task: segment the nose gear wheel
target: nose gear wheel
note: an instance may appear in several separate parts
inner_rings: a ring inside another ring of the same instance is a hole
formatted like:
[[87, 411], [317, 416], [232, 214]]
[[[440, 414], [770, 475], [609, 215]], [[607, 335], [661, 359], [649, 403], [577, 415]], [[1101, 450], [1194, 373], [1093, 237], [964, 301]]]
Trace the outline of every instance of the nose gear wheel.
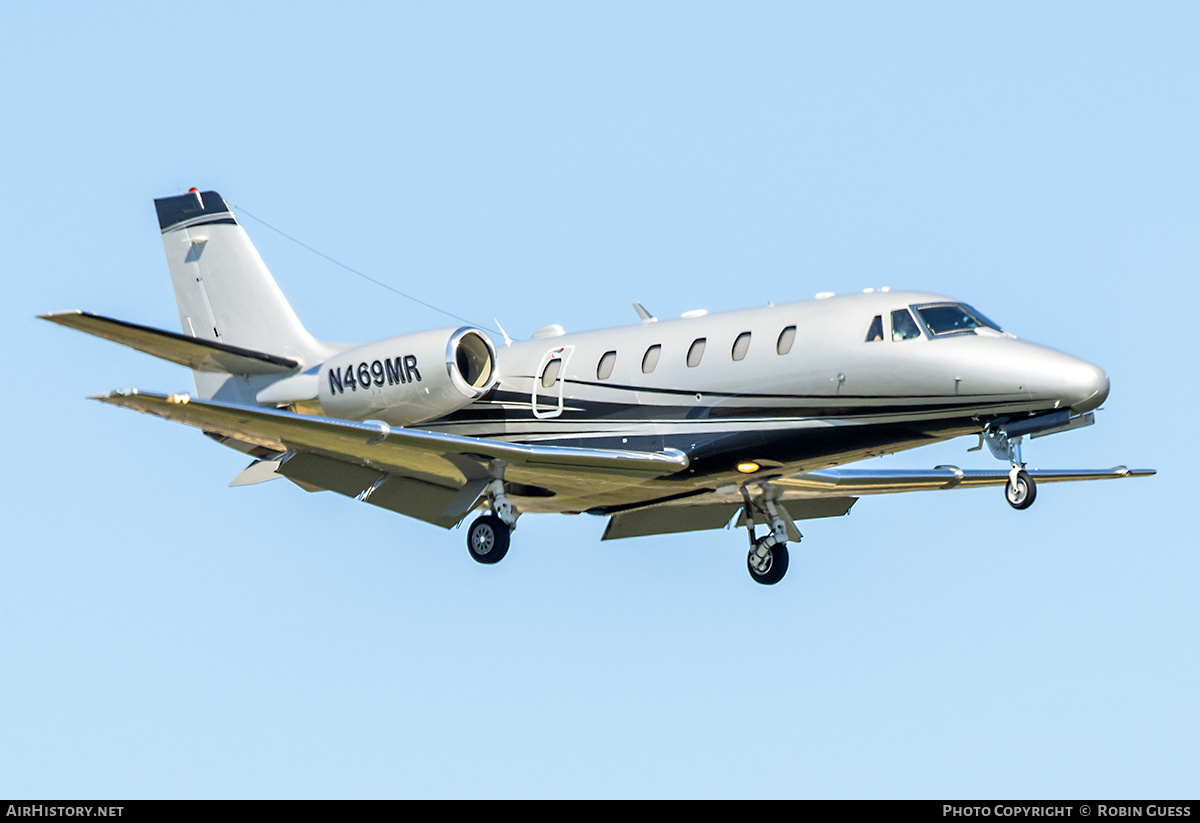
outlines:
[[1032, 477], [1025, 470], [1019, 470], [1010, 478], [1005, 487], [1005, 494], [1007, 501], [1014, 509], [1022, 510], [1031, 506], [1036, 498], [1036, 485]]

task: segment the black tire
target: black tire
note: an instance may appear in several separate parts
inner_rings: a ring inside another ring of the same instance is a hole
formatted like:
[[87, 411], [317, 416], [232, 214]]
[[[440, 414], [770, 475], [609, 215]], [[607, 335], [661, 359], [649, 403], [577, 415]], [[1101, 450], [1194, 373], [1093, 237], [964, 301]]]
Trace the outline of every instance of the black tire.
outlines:
[[751, 562], [749, 554], [747, 560], [747, 567], [751, 577], [755, 582], [765, 585], [773, 585], [777, 583], [783, 578], [787, 571], [789, 563], [789, 557], [786, 543], [777, 543], [769, 549], [769, 565], [764, 572], [757, 571]]
[[1018, 510], [1026, 509], [1033, 504], [1036, 498], [1036, 485], [1032, 477], [1026, 471], [1022, 470], [1017, 473], [1015, 487], [1011, 479], [1005, 486], [1005, 497], [1010, 506]]
[[510, 528], [496, 515], [483, 515], [475, 520], [468, 529], [467, 538], [467, 546], [472, 559], [482, 564], [493, 564], [499, 562], [506, 554], [510, 544]]

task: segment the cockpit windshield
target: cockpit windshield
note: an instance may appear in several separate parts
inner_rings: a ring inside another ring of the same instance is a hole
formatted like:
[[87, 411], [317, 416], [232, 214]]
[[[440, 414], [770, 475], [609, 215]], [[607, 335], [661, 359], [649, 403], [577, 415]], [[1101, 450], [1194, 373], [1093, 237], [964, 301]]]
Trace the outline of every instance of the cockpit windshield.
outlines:
[[958, 303], [954, 304], [934, 304], [913, 307], [933, 336], [973, 333], [975, 328], [989, 328], [998, 332], [1003, 331], [999, 326], [971, 307], [965, 304]]

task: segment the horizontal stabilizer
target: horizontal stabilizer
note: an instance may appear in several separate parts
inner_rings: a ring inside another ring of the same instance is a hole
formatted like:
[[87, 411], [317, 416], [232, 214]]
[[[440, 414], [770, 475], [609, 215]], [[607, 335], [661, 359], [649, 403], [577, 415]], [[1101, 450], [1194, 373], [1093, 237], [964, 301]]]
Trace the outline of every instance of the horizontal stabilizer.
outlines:
[[201, 372], [252, 375], [284, 374], [296, 370], [300, 364], [295, 360], [210, 340], [202, 340], [179, 333], [153, 328], [77, 310], [40, 315], [42, 319], [112, 341]]

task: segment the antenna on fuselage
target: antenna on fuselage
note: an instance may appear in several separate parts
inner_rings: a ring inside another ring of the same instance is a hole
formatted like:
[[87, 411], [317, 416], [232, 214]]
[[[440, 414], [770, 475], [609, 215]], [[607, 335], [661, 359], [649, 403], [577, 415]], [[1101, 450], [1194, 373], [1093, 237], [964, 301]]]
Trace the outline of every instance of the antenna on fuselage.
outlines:
[[496, 323], [496, 326], [500, 331], [504, 338], [505, 343], [506, 347], [511, 346], [512, 341], [507, 333], [499, 323], [498, 319], [494, 318], [494, 322]]
[[657, 322], [657, 318], [647, 311], [640, 302], [633, 302], [633, 307], [637, 313], [643, 325]]

